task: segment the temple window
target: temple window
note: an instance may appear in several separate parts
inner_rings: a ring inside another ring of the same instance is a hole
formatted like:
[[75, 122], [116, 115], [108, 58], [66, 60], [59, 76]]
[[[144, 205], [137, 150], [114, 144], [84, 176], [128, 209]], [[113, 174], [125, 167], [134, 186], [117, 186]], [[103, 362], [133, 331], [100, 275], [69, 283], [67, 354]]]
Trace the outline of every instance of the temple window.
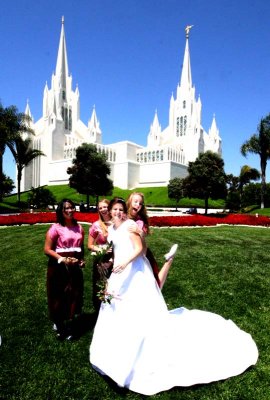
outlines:
[[160, 152], [160, 161], [163, 161], [163, 155], [164, 153], [162, 149]]
[[187, 117], [185, 114], [184, 119], [184, 136], [186, 134], [187, 124]]
[[178, 138], [179, 134], [179, 117], [177, 117], [176, 122], [176, 135]]
[[183, 136], [183, 117], [181, 117], [180, 120], [180, 136]]
[[73, 110], [69, 109], [69, 113], [68, 124], [68, 129], [71, 130], [72, 130], [72, 111]]

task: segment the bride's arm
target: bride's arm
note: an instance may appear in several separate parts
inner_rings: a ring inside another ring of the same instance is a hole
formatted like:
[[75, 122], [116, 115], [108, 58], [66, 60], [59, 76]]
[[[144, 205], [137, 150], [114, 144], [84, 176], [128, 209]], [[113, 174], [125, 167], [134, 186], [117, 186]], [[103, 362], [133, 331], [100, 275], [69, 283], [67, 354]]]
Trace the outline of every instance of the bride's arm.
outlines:
[[138, 234], [134, 233], [129, 233], [131, 241], [132, 241], [133, 245], [133, 252], [129, 255], [128, 259], [125, 260], [117, 265], [113, 268], [113, 272], [116, 273], [122, 272], [126, 267], [128, 264], [135, 260], [138, 256], [142, 254], [143, 250], [143, 245], [141, 237]]

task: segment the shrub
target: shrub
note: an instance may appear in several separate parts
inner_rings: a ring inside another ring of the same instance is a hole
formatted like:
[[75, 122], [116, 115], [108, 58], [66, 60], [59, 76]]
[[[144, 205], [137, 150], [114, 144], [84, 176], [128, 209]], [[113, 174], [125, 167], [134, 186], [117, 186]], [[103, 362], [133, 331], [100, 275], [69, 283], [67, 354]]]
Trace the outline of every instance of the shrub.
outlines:
[[39, 208], [46, 207], [51, 204], [55, 204], [56, 203], [56, 199], [52, 192], [47, 188], [41, 187], [33, 188], [32, 186], [31, 190], [28, 195], [28, 203], [31, 209], [32, 208]]

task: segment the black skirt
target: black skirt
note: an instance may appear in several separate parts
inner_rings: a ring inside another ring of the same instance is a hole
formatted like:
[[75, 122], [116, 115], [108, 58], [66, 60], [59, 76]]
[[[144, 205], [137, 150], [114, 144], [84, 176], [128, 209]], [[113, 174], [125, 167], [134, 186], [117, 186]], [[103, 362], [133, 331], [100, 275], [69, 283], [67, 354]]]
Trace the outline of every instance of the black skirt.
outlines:
[[58, 264], [56, 259], [49, 258], [47, 273], [47, 292], [49, 315], [51, 320], [56, 324], [64, 321], [73, 319], [76, 314], [81, 314], [83, 305], [83, 292], [84, 288], [83, 273], [79, 265], [66, 266], [64, 263]]

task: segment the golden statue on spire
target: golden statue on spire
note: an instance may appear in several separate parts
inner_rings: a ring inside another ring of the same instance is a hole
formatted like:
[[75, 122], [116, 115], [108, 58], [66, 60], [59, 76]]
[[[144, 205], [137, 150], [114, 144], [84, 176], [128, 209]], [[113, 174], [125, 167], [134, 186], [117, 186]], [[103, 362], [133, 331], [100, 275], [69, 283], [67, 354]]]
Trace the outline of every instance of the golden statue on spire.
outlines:
[[189, 37], [189, 33], [191, 29], [194, 25], [187, 25], [185, 29], [186, 35], [187, 40]]

